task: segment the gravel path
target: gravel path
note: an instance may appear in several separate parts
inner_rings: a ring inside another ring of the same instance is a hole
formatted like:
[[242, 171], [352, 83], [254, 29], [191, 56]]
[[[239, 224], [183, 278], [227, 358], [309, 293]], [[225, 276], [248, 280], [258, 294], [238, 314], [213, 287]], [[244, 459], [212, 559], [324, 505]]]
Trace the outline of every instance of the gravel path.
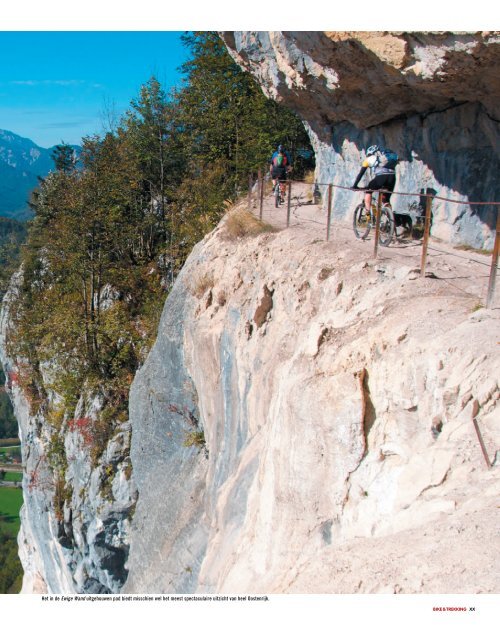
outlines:
[[[425, 277], [441, 281], [444, 293], [461, 297], [468, 297], [480, 307], [485, 304], [491, 267], [491, 255], [459, 249], [432, 237], [429, 242]], [[290, 227], [310, 232], [312, 240], [326, 240], [327, 230], [327, 210], [320, 205], [313, 204], [313, 185], [299, 182], [293, 182], [290, 210]], [[342, 217], [336, 212], [334, 196], [330, 236], [330, 241], [333, 247], [343, 247], [347, 245], [359, 249], [359, 260], [369, 260], [374, 258], [374, 233], [371, 231], [366, 241], [357, 240], [352, 229], [352, 214]], [[410, 266], [420, 271], [422, 251], [422, 240], [401, 238], [394, 241], [386, 248], [379, 246], [377, 258], [381, 260], [393, 259], [402, 265]], [[263, 220], [280, 229], [287, 228], [287, 217], [288, 201], [277, 209], [274, 205], [274, 197], [269, 194], [264, 197], [262, 216]], [[500, 308], [500, 289], [497, 276], [496, 292], [493, 301], [493, 308]], [[260, 213], [257, 200], [253, 197], [252, 210], [257, 217]]]

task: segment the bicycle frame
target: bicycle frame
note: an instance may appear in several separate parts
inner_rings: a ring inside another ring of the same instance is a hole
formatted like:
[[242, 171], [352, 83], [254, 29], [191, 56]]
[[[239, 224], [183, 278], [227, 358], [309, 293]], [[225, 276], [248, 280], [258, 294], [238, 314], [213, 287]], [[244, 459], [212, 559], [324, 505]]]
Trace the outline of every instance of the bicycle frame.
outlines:
[[[353, 220], [353, 227], [356, 237], [360, 239], [365, 240], [372, 228], [376, 228], [377, 222], [378, 204], [372, 201], [368, 211], [363, 200], [355, 209]], [[390, 203], [386, 202], [380, 206], [381, 214], [379, 236], [378, 240], [381, 245], [385, 246], [389, 245], [394, 235], [394, 215]]]
[[283, 194], [285, 190], [285, 188], [286, 182], [283, 180], [277, 180], [274, 187], [274, 192], [276, 192], [276, 188], [279, 187], [280, 193]]
[[277, 208], [281, 202], [284, 201], [285, 189], [286, 182], [283, 180], [276, 180], [274, 190], [273, 192], [275, 197], [275, 205]]
[[[370, 206], [369, 215], [370, 213], [370, 224], [372, 228], [375, 228], [376, 224], [376, 220], [378, 207], [376, 201], [372, 199]], [[385, 202], [381, 204], [381, 209], [389, 207], [390, 208], [392, 208], [389, 202]]]

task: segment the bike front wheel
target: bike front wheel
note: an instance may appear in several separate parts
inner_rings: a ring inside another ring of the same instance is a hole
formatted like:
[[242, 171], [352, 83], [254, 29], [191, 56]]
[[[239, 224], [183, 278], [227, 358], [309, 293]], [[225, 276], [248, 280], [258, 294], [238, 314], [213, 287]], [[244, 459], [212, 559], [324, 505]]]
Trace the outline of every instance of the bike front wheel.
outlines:
[[356, 237], [360, 239], [365, 240], [369, 233], [371, 228], [371, 218], [370, 211], [366, 209], [364, 202], [361, 202], [356, 208], [354, 213], [353, 222], [353, 229]]
[[280, 203], [280, 195], [281, 197], [280, 191], [279, 182], [277, 182], [275, 188], [274, 192], [275, 200], [275, 207], [278, 208]]
[[380, 222], [379, 238], [379, 242], [381, 246], [388, 246], [391, 242], [394, 235], [395, 229], [395, 224], [394, 215], [391, 207], [387, 205], [382, 207], [381, 211]]

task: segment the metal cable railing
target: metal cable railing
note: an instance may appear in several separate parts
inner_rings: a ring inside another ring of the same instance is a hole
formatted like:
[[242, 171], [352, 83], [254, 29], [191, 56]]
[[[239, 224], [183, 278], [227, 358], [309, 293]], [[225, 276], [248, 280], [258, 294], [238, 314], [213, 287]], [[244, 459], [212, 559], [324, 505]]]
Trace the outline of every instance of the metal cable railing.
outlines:
[[[420, 276], [425, 277], [426, 271], [428, 249], [463, 258], [462, 256], [443, 250], [429, 246], [430, 231], [432, 210], [432, 201], [437, 199], [456, 204], [482, 206], [496, 206], [497, 212], [495, 241], [493, 250], [485, 304], [487, 308], [492, 308], [495, 291], [499, 250], [500, 246], [500, 202], [468, 201], [454, 200], [434, 194], [426, 193], [397, 192], [381, 189], [373, 192], [378, 192], [374, 244], [374, 258], [377, 258], [378, 252], [382, 201], [384, 193], [403, 196], [425, 198], [425, 210], [420, 269]], [[291, 211], [292, 187], [293, 183], [309, 184], [317, 188], [322, 186], [327, 188], [327, 204], [326, 241], [330, 240], [332, 225], [332, 215], [333, 189], [340, 189], [353, 192], [365, 191], [365, 189], [348, 187], [331, 183], [310, 182], [303, 180], [288, 180], [284, 181], [287, 186], [287, 208], [286, 227], [290, 227]], [[259, 207], [259, 217], [262, 221], [263, 215], [265, 177], [260, 169], [257, 176], [257, 195]], [[250, 174], [248, 192], [248, 207], [251, 208], [255, 177]], [[482, 265], [489, 265], [484, 262], [473, 259], [467, 259]], [[339, 222], [335, 222], [336, 227], [349, 229]]]

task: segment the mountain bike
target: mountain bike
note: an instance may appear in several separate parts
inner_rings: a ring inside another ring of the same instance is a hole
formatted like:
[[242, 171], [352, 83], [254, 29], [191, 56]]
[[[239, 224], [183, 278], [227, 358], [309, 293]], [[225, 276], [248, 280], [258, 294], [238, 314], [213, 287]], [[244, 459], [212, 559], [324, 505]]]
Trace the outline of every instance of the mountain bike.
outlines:
[[[353, 218], [353, 229], [356, 237], [363, 240], [366, 239], [372, 227], [375, 228], [376, 224], [376, 219], [378, 207], [376, 202], [373, 199], [369, 210], [367, 210], [363, 201], [356, 207]], [[395, 233], [395, 220], [393, 211], [390, 203], [384, 202], [381, 207], [379, 238], [380, 245], [387, 246], [390, 244]]]

